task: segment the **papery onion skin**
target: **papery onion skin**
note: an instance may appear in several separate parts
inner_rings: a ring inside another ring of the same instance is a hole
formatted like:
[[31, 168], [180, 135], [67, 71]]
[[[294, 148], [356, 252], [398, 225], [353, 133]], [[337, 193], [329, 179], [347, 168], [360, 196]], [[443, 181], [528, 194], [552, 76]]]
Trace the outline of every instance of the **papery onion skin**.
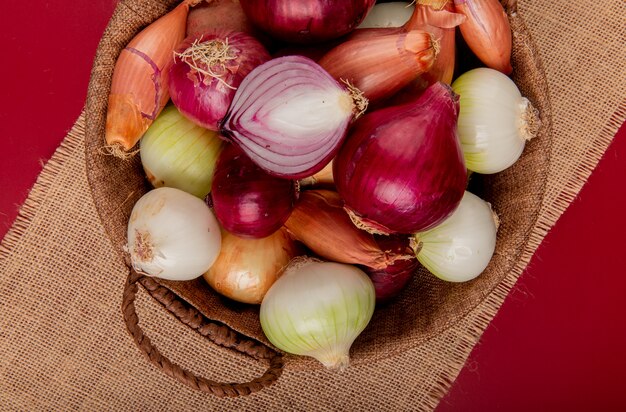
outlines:
[[269, 175], [252, 162], [250, 158], [234, 145], [228, 144], [221, 153], [216, 168], [210, 197], [215, 214], [221, 225], [228, 231], [241, 237], [260, 238], [270, 235], [280, 228], [290, 215], [297, 197], [297, 190], [295, 181], [284, 179]]
[[460, 95], [460, 107], [458, 132], [467, 168], [472, 171], [483, 174], [498, 173], [513, 165], [523, 153], [526, 141], [536, 136], [540, 123], [538, 114], [529, 101], [522, 96], [515, 83], [507, 76], [494, 69], [478, 68], [466, 72], [457, 78], [452, 85], [453, 90]]
[[238, 146], [258, 165], [272, 175], [292, 179], [299, 179], [312, 175], [322, 169], [334, 156], [345, 136], [350, 122], [368, 105], [366, 100], [355, 98], [352, 92], [334, 79], [320, 66], [312, 60], [302, 56], [283, 56], [272, 60], [257, 67], [244, 79], [237, 91], [226, 116], [221, 123], [221, 132], [224, 137]]
[[105, 140], [111, 153], [119, 158], [128, 158], [128, 152], [135, 145], [169, 100], [168, 87], [168, 70], [172, 62], [171, 55], [177, 44], [184, 39], [186, 22], [189, 8], [199, 2], [199, 0], [183, 0], [172, 10], [147, 26], [132, 39], [120, 53], [114, 67], [108, 100], [105, 131]]
[[211, 211], [202, 200], [179, 189], [162, 187], [150, 191], [141, 197], [133, 207], [129, 220], [127, 233], [128, 241], [127, 246], [133, 268], [140, 274], [171, 280], [191, 280], [200, 276], [209, 269], [217, 257], [221, 247], [221, 236], [218, 222]]
[[165, 107], [159, 116], [146, 132], [140, 141], [140, 150], [141, 162], [147, 177], [153, 187], [174, 187], [185, 191], [203, 199], [210, 192], [216, 163], [220, 153], [226, 142], [219, 138], [216, 132], [208, 130], [194, 124], [179, 113], [175, 106], [170, 105]]
[[374, 284], [377, 304], [390, 302], [394, 298], [409, 284], [419, 266], [419, 261], [414, 257], [414, 252], [411, 248], [409, 238], [404, 235], [396, 235], [386, 236], [376, 235], [375, 239], [380, 248], [390, 254], [403, 257], [392, 262], [383, 268], [377, 269], [369, 267], [362, 267]]
[[328, 52], [323, 58], [319, 60], [319, 64], [335, 78], [347, 81], [359, 89], [370, 102], [375, 102], [390, 97], [414, 80], [421, 74], [427, 72], [435, 62], [439, 47], [436, 39], [428, 32], [420, 30], [368, 36], [361, 38], [347, 40]]
[[293, 237], [305, 245], [318, 256], [334, 262], [364, 265], [381, 270], [399, 259], [410, 259], [413, 255], [410, 249], [404, 250], [393, 250], [387, 245], [382, 249], [372, 235], [354, 225], [343, 208], [343, 202], [338, 193], [328, 190], [307, 190], [302, 192], [289, 218], [285, 223], [285, 227]]
[[485, 269], [489, 263], [495, 251], [498, 221], [489, 204], [470, 192], [466, 192], [458, 208], [451, 216], [439, 225], [428, 231], [415, 234], [413, 244], [417, 254], [417, 259], [433, 274], [443, 280], [451, 282], [466, 282], [479, 276]]
[[309, 0], [305, 1], [283, 0], [240, 0], [243, 9], [249, 19], [257, 26], [275, 38], [290, 43], [315, 43], [336, 38], [348, 33], [359, 25], [374, 5], [375, 0]]
[[[211, 130], [218, 130], [218, 124], [225, 115], [238, 87], [246, 75], [255, 67], [269, 60], [270, 56], [262, 44], [248, 34], [222, 29], [213, 29], [197, 37], [187, 37], [176, 49], [174, 61], [169, 70], [169, 93], [174, 104], [184, 115], [197, 124]], [[207, 55], [215, 56], [221, 52], [223, 56], [213, 61]], [[213, 51], [201, 51], [201, 47], [209, 48]], [[196, 69], [207, 72], [202, 73]]]
[[503, 6], [499, 0], [454, 0], [456, 12], [464, 15], [468, 18], [459, 28], [465, 41], [475, 55], [486, 65], [505, 74], [510, 74], [513, 69], [511, 65], [512, 33], [509, 21]]
[[415, 102], [371, 112], [357, 121], [334, 161], [334, 177], [337, 190], [346, 203], [346, 208], [358, 223], [370, 231], [384, 233], [413, 233], [433, 227], [451, 214], [461, 201], [467, 183], [467, 174], [457, 134], [458, 98], [446, 84], [437, 83], [429, 87]]
[[284, 229], [280, 229], [269, 236], [259, 239], [247, 239], [238, 237], [222, 229], [222, 244], [220, 253], [216, 261], [203, 276], [209, 285], [219, 293], [229, 298], [243, 303], [254, 304], [260, 304], [268, 290], [279, 277], [292, 258], [300, 253], [299, 248]]
[[419, 1], [411, 18], [404, 29], [420, 29], [432, 33], [439, 42], [440, 49], [435, 62], [428, 72], [421, 76], [429, 85], [439, 81], [449, 84], [452, 82], [455, 66], [456, 49], [455, 44], [455, 35], [456, 27], [461, 24], [466, 20], [465, 16], [455, 12], [453, 0], [441, 2], [441, 9], [437, 9], [426, 1], [424, 5]]
[[314, 357], [329, 369], [343, 370], [349, 365], [349, 351], [353, 342], [365, 328], [373, 315], [375, 303], [375, 293], [373, 284], [366, 274], [355, 266], [332, 262], [306, 261], [291, 264], [270, 289], [263, 300], [260, 310], [260, 320], [263, 331], [270, 342], [279, 349], [292, 354], [310, 356]]

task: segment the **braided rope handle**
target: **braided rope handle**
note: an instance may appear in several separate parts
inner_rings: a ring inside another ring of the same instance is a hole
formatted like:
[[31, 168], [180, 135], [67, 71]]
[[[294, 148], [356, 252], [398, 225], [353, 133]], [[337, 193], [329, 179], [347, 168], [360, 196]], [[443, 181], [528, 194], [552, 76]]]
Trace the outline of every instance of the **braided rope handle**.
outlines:
[[[244, 396], [261, 390], [273, 384], [281, 376], [284, 366], [283, 356], [265, 345], [250, 339], [234, 331], [227, 326], [210, 321], [194, 308], [180, 299], [173, 293], [150, 278], [139, 274], [131, 269], [125, 285], [123, 295], [122, 310], [127, 329], [139, 349], [150, 362], [169, 376], [195, 389], [221, 397], [231, 397]], [[213, 342], [221, 346], [233, 349], [257, 359], [269, 360], [269, 367], [263, 375], [248, 382], [240, 383], [222, 383], [213, 381], [200, 377], [172, 362], [160, 353], [158, 349], [152, 345], [150, 340], [144, 333], [140, 326], [134, 303], [138, 288], [137, 283], [141, 283], [151, 295], [182, 322]]]

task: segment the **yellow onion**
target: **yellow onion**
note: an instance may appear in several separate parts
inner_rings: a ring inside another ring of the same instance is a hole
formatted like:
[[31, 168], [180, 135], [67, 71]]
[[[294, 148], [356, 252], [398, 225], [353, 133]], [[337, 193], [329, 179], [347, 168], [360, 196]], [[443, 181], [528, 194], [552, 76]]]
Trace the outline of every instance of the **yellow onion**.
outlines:
[[204, 273], [203, 277], [214, 290], [227, 297], [240, 302], [252, 304], [260, 304], [267, 291], [278, 278], [291, 259], [298, 254], [299, 249], [284, 229], [280, 229], [269, 236], [259, 239], [240, 238], [222, 229], [222, 244], [220, 253], [215, 262], [208, 271]]

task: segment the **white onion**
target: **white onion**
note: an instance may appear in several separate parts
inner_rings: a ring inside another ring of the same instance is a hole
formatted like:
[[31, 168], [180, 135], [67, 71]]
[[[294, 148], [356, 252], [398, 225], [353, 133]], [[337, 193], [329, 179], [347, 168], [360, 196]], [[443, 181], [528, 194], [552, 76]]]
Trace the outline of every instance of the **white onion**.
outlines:
[[475, 172], [485, 174], [497, 173], [509, 167], [517, 161], [522, 153], [526, 142], [536, 134], [539, 124], [536, 111], [527, 99], [523, 97], [514, 82], [508, 77], [497, 70], [486, 68], [478, 68], [464, 73], [452, 83], [452, 88], [460, 97], [460, 108], [458, 124], [458, 130], [467, 168]]
[[350, 347], [359, 334], [365, 329], [373, 314], [375, 303], [375, 290], [372, 282], [364, 272], [354, 266], [331, 262], [323, 262], [312, 260], [301, 260], [297, 258], [274, 284], [266, 294], [261, 305], [260, 316], [261, 325], [266, 336], [274, 346], [288, 353], [313, 357], [330, 369], [344, 370], [348, 365]]
[[202, 200], [179, 189], [163, 187], [150, 191], [140, 198], [134, 206], [128, 223], [128, 250], [133, 268], [139, 273], [170, 280], [190, 280], [200, 276], [209, 269], [219, 254], [221, 245], [221, 237], [219, 225], [212, 212]]
[[390, 2], [388, 3], [377, 3], [368, 14], [358, 27], [359, 29], [364, 28], [378, 28], [401, 27], [409, 20], [414, 10], [415, 6], [413, 3], [403, 2]]
[[497, 226], [497, 219], [491, 208], [490, 204], [471, 193], [466, 191], [459, 206], [454, 213], [441, 224], [430, 230], [414, 234], [413, 245], [418, 261], [433, 274], [443, 280], [453, 282], [464, 282], [475, 278], [481, 274], [487, 266], [491, 259], [495, 250]]

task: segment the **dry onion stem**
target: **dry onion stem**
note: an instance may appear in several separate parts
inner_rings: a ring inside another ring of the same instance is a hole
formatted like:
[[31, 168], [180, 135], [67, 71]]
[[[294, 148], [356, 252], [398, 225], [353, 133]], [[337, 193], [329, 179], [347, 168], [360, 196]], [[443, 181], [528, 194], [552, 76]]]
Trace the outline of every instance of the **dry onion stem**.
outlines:
[[163, 108], [169, 99], [167, 79], [167, 70], [173, 61], [172, 54], [175, 48], [184, 38], [188, 11], [190, 6], [197, 4], [200, 0], [185, 0], [174, 9], [151, 24], [134, 37], [121, 53], [115, 65], [108, 103], [105, 136], [107, 146], [110, 153], [119, 157], [128, 157], [127, 153], [138, 141]]
[[353, 101], [354, 106], [353, 113], [354, 114], [353, 121], [357, 119], [364, 114], [367, 109], [369, 102], [365, 96], [363, 92], [353, 85], [347, 80], [341, 79], [341, 82], [345, 84], [348, 90]]

